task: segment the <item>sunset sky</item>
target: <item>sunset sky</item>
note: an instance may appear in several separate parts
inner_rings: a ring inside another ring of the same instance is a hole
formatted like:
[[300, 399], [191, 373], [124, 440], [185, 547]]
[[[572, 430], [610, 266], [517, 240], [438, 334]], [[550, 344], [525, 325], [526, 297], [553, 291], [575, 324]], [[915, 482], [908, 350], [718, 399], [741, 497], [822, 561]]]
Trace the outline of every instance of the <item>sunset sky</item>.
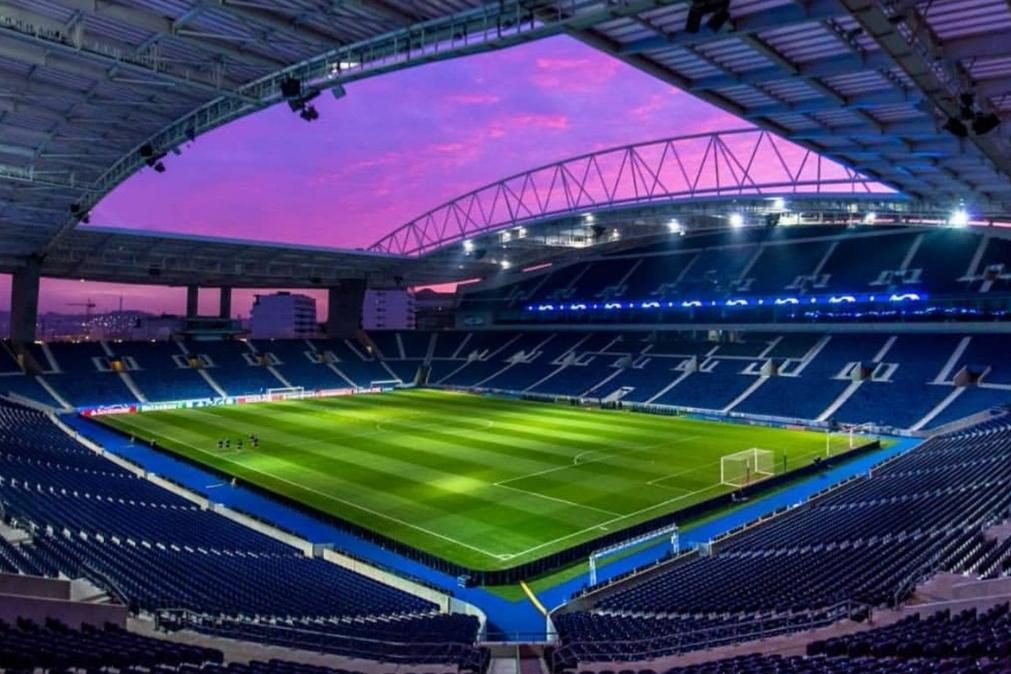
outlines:
[[[91, 223], [98, 225], [344, 247], [363, 247], [430, 208], [481, 185], [540, 164], [607, 147], [677, 135], [743, 127], [742, 121], [565, 36], [506, 50], [427, 66], [352, 83], [340, 101], [326, 94], [315, 101], [321, 119], [308, 124], [281, 104], [199, 137], [178, 156], [168, 155], [164, 175], [145, 170], [129, 179], [94, 209]], [[74, 311], [66, 303], [91, 297], [101, 311], [115, 309], [122, 295], [125, 308], [180, 312], [184, 303], [184, 290], [47, 280], [42, 285], [42, 311]], [[234, 311], [247, 314], [252, 294], [235, 292]], [[0, 308], [8, 305], [9, 279], [0, 279]], [[210, 311], [217, 293], [208, 293], [203, 305]]]

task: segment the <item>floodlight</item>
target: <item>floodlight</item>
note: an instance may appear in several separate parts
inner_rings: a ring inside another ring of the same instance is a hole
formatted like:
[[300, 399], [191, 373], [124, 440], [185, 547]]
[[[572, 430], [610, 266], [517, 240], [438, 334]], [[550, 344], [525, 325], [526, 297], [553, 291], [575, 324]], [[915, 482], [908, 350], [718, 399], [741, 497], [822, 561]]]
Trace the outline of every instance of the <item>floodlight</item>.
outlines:
[[786, 205], [785, 200], [781, 197], [775, 197], [772, 202], [772, 208], [778, 211], [782, 211], [786, 210]]
[[714, 32], [718, 32], [730, 19], [729, 6], [728, 2], [714, 12], [707, 23], [708, 27]]
[[504, 259], [499, 262], [500, 266], [503, 270], [507, 270], [511, 267], [511, 263], [506, 259]]
[[670, 233], [675, 234], [683, 234], [683, 229], [680, 223], [677, 219], [673, 219], [668, 222], [667, 226]]
[[968, 135], [968, 127], [961, 121], [951, 116], [942, 128], [958, 138], [966, 138]]
[[864, 224], [871, 225], [875, 224], [877, 215], [874, 211], [866, 213], [863, 219]]
[[690, 8], [686, 19], [685, 30], [689, 33], [695, 34], [699, 33], [704, 13], [703, 8], [697, 4], [693, 4]]
[[959, 228], [967, 226], [969, 223], [969, 215], [962, 207], [952, 212], [947, 223], [953, 227]]
[[298, 98], [302, 92], [302, 84], [300, 79], [289, 77], [281, 81], [280, 86], [281, 95], [286, 99], [291, 99]]
[[744, 216], [740, 213], [732, 213], [729, 217], [729, 223], [732, 228], [741, 228], [744, 224]]
[[474, 248], [474, 244], [473, 241], [468, 239], [463, 241], [462, 246], [463, 246], [463, 250], [467, 253], [473, 252]]
[[972, 127], [975, 134], [979, 136], [988, 134], [994, 130], [1000, 125], [1001, 121], [999, 117], [992, 113], [978, 115], [972, 123]]

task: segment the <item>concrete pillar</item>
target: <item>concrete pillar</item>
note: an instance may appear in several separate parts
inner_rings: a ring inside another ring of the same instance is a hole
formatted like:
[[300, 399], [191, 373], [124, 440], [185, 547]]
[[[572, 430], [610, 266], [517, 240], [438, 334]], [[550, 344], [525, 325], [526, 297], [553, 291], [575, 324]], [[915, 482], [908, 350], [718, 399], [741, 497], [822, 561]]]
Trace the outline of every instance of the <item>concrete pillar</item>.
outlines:
[[219, 308], [219, 318], [230, 318], [231, 314], [232, 287], [220, 287]]
[[326, 332], [329, 337], [350, 337], [361, 327], [362, 310], [367, 282], [363, 279], [345, 279], [340, 281], [340, 286], [330, 287], [328, 291], [328, 316], [326, 324]]
[[25, 343], [34, 341], [36, 337], [36, 326], [38, 314], [38, 304], [40, 273], [41, 262], [36, 258], [29, 257], [24, 267], [14, 272], [12, 276], [10, 323], [10, 339], [16, 343]]
[[186, 318], [194, 318], [198, 316], [199, 310], [199, 286], [187, 286], [186, 313]]

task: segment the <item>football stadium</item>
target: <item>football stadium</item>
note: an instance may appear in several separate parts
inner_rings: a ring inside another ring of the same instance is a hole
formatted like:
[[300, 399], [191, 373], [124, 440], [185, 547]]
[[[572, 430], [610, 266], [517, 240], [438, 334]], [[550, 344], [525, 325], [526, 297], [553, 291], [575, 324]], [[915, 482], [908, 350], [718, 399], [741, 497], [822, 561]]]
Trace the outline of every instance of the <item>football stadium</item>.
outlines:
[[1011, 672], [1011, 40], [1011, 5], [1005, 0], [453, 0], [10, 0], [0, 3], [0, 286], [9, 297], [0, 366], [0, 671], [107, 674], [915, 674]]

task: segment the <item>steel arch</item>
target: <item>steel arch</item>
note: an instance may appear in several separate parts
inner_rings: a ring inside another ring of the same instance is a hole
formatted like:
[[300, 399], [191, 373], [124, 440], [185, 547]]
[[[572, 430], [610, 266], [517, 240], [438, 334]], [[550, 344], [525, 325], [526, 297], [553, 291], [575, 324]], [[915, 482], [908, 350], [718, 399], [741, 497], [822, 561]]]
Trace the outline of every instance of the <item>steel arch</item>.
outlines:
[[705, 197], [762, 196], [770, 197], [803, 194], [893, 193], [892, 189], [857, 172], [760, 129], [739, 129], [728, 131], [688, 135], [611, 148], [548, 164], [488, 184], [432, 209], [380, 239], [368, 250], [403, 255], [419, 255], [476, 235], [562, 215], [603, 210], [638, 203], [686, 200]]

